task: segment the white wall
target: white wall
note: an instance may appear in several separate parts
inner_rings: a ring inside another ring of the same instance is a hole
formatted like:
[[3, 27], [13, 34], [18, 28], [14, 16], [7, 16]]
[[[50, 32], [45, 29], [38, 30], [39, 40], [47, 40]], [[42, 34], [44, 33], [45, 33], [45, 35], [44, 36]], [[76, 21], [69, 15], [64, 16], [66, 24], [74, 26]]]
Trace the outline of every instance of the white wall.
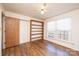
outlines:
[[[5, 11], [5, 13], [4, 11], [5, 16], [11, 17], [19, 19], [21, 19], [19, 23], [20, 25], [19, 29], [20, 27], [20, 32], [19, 36], [20, 40], [19, 44], [26, 43], [26, 42], [30, 42], [30, 20], [36, 20], [41, 21], [43, 20], [34, 19], [36, 18], [31, 18], [28, 16], [26, 16], [12, 12]], [[5, 40], [5, 33], [4, 31], [4, 36], [3, 43], [6, 41]], [[3, 46], [3, 48], [5, 48], [5, 44], [4, 43]], [[5, 21], [4, 24], [5, 25]], [[4, 27], [5, 27], [6, 26], [4, 26]], [[5, 31], [5, 28], [4, 29]]]
[[[79, 9], [75, 10], [74, 10], [70, 12], [57, 16], [50, 18], [45, 21], [45, 26], [47, 23], [48, 21], [52, 21], [61, 19], [66, 18], [71, 18], [71, 23], [72, 21], [71, 28], [71, 39], [70, 40], [72, 41], [68, 42], [67, 42], [59, 40], [51, 40], [47, 39], [47, 35], [46, 37], [47, 33], [46, 34], [47, 30], [45, 30], [45, 34], [44, 32], [45, 36], [44, 39], [45, 37], [45, 39], [50, 41], [53, 42], [57, 43], [64, 46], [74, 49], [79, 51]], [[46, 25], [45, 27], [45, 29], [46, 29]]]
[[20, 44], [28, 42], [28, 40], [27, 39], [28, 35], [27, 32], [28, 34], [28, 30], [27, 27], [28, 29], [28, 25], [27, 21], [20, 21]]
[[[19, 25], [20, 23], [19, 28], [19, 32], [20, 30], [19, 34], [20, 32], [19, 37], [19, 42], [20, 40], [19, 44], [25, 43], [30, 41], [29, 34], [30, 36], [28, 29], [29, 31], [29, 25], [30, 27], [29, 22], [30, 24], [29, 20], [30, 22], [30, 17], [19, 14], [11, 12], [6, 11], [4, 12], [5, 16], [6, 16], [15, 18], [20, 19]], [[4, 33], [3, 42], [3, 50], [5, 47], [5, 43], [4, 45], [5, 41], [5, 32]], [[5, 31], [5, 21], [4, 22], [4, 26], [3, 30], [4, 32]]]
[[2, 13], [1, 15], [2, 11], [2, 7], [0, 3], [0, 57], [2, 55], [1, 51], [2, 47], [1, 43], [2, 45]]

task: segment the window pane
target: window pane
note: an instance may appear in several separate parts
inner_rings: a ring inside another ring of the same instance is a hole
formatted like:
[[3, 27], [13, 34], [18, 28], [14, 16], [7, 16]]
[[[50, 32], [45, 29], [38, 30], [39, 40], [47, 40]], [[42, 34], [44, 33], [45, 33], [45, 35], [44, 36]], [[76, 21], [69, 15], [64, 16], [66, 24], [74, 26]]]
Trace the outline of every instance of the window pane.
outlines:
[[56, 29], [56, 22], [54, 21], [50, 22], [48, 22], [47, 25], [47, 30], [50, 31], [55, 31]]
[[59, 20], [57, 22], [57, 30], [67, 30], [67, 31], [71, 29], [71, 19], [69, 18], [65, 19]]
[[55, 21], [52, 21], [47, 23], [47, 37], [51, 39], [55, 38], [56, 39], [63, 40], [67, 40], [67, 42], [70, 38], [71, 31], [70, 33], [71, 27], [71, 19], [70, 18], [66, 18], [64, 19], [59, 20]]
[[55, 36], [56, 26], [56, 22], [54, 21], [50, 22], [48, 22], [47, 25], [47, 30], [48, 38], [54, 38]]

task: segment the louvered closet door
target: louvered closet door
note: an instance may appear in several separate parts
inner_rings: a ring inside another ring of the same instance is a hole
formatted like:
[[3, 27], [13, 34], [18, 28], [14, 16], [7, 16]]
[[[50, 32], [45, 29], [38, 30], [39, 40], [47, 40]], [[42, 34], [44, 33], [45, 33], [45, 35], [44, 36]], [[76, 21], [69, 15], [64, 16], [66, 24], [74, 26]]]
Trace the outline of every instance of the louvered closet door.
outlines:
[[39, 39], [43, 39], [43, 29], [44, 31], [43, 26], [43, 22], [41, 21], [31, 20], [30, 23], [30, 41], [39, 40]]

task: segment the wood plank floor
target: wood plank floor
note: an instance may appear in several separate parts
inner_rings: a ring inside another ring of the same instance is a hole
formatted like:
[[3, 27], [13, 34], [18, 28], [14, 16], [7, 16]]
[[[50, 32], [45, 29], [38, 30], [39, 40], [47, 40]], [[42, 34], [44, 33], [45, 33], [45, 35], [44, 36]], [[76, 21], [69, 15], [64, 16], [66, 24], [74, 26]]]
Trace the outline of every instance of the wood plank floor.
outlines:
[[18, 46], [13, 47], [5, 49], [3, 49], [3, 56], [75, 56], [79, 55], [78, 53], [70, 50], [66, 48], [63, 48], [63, 47], [56, 44], [54, 44], [50, 42], [43, 40], [37, 40], [39, 41], [35, 41], [30, 43], [22, 44]]

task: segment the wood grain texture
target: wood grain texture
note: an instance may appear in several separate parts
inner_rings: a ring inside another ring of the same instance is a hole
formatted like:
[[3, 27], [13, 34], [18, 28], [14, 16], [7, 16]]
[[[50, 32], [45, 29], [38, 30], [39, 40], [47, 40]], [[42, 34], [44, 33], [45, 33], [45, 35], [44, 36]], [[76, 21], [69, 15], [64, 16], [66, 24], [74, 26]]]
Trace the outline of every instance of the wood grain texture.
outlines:
[[5, 44], [6, 48], [14, 46], [19, 45], [19, 20], [15, 18], [9, 17], [5, 17]]
[[30, 43], [27, 43], [16, 46], [9, 48], [3, 50], [3, 56], [13, 56], [11, 55], [16, 56], [79, 56], [79, 52], [77, 51], [75, 51], [71, 49], [64, 47], [54, 43], [48, 42], [50, 41], [42, 40], [36, 40], [38, 41], [34, 41]]

